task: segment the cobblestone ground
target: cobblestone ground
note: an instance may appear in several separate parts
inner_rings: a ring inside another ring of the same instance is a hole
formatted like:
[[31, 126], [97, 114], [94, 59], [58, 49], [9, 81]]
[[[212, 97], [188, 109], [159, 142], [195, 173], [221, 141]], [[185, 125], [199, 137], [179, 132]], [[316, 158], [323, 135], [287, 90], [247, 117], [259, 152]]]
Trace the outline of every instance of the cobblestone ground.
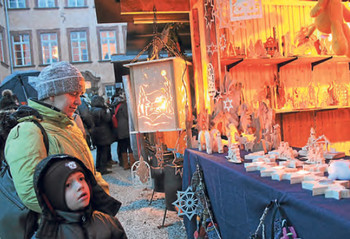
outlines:
[[[155, 193], [151, 205], [150, 200], [152, 195], [153, 189], [144, 187], [133, 187], [130, 170], [124, 170], [117, 164], [113, 164], [112, 169], [113, 173], [102, 176], [110, 184], [110, 193], [113, 197], [122, 202], [122, 205], [117, 215], [126, 232], [129, 239], [161, 239], [185, 239], [187, 238], [185, 229], [182, 218], [179, 217], [176, 212], [167, 210], [164, 223], [164, 227], [162, 227], [165, 209], [165, 197], [164, 193]], [[116, 144], [112, 144], [112, 156], [114, 160], [118, 160], [116, 154]], [[94, 149], [92, 152], [95, 158], [96, 153]]]

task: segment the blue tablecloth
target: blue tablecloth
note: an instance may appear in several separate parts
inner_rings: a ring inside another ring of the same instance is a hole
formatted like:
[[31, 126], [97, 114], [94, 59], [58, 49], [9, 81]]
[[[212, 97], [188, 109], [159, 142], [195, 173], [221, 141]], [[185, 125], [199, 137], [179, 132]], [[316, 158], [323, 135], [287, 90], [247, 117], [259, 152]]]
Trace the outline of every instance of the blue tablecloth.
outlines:
[[[275, 181], [268, 177], [260, 177], [260, 172], [246, 172], [243, 164], [234, 164], [227, 161], [223, 154], [217, 154], [209, 155], [204, 152], [200, 152], [196, 150], [186, 149], [184, 158], [183, 175], [183, 191], [187, 188], [190, 183], [191, 177], [196, 168], [197, 162], [202, 169], [208, 194], [212, 207], [214, 216], [218, 224], [222, 238], [227, 239], [244, 239], [254, 232], [265, 207], [272, 200], [277, 199], [286, 213], [292, 224], [295, 228], [300, 238], [309, 239], [333, 239], [350, 238], [350, 199], [344, 199], [338, 200], [325, 198], [324, 195], [316, 196], [312, 196], [312, 192], [301, 188], [301, 184], [290, 184], [289, 181]], [[185, 216], [184, 221], [186, 228], [188, 238], [193, 238], [193, 233], [196, 227], [195, 218], [194, 216], [190, 222]], [[271, 223], [271, 212], [266, 219], [266, 227], [267, 235], [270, 235]]]

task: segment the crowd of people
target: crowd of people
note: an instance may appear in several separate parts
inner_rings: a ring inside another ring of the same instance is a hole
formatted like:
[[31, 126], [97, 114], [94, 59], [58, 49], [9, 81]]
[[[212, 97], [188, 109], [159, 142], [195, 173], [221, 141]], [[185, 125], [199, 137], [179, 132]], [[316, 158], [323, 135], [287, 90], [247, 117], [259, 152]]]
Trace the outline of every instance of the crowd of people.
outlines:
[[[134, 162], [130, 145], [127, 105], [124, 92], [120, 89], [112, 99], [112, 103], [108, 104], [101, 95], [93, 95], [90, 100], [85, 94], [85, 80], [78, 69], [67, 62], [58, 62], [44, 68], [37, 78], [29, 78], [29, 83], [35, 88], [38, 94], [37, 99], [32, 98], [28, 100], [28, 105], [40, 115], [40, 124], [47, 134], [48, 144], [44, 143], [42, 131], [32, 122], [39, 119], [25, 120], [14, 126], [1, 146], [2, 156], [9, 166], [16, 191], [20, 199], [27, 208], [39, 214], [38, 228], [32, 238], [126, 238], [123, 227], [115, 216], [120, 206], [120, 202], [109, 196], [109, 185], [100, 175], [111, 173], [109, 169], [113, 163], [111, 151], [111, 143], [118, 141], [118, 156], [119, 164], [125, 169], [129, 169]], [[0, 113], [9, 109], [15, 111], [19, 106], [18, 101], [12, 92], [5, 92], [0, 101]], [[91, 150], [96, 148], [96, 165]]]

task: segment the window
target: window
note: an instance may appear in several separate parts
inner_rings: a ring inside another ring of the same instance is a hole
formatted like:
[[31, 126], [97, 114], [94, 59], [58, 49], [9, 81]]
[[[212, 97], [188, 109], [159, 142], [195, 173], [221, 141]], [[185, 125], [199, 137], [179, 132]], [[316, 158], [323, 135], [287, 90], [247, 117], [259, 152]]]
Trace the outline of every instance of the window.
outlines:
[[89, 59], [88, 47], [88, 43], [87, 32], [85, 31], [71, 31], [70, 34], [71, 54], [71, 61], [74, 62], [87, 62]]
[[117, 53], [117, 46], [116, 35], [116, 31], [109, 31], [103, 30], [101, 31], [100, 32], [101, 51], [101, 59], [104, 60], [109, 60], [111, 59], [111, 55]]
[[14, 64], [16, 66], [25, 66], [32, 65], [31, 53], [30, 40], [30, 35], [28, 34], [23, 34], [19, 33], [17, 34], [13, 34], [11, 38], [13, 48]]
[[59, 61], [58, 44], [58, 40], [57, 33], [41, 33], [40, 36], [41, 43], [42, 61], [43, 64], [51, 64]]
[[106, 85], [105, 88], [105, 94], [110, 100], [111, 98], [115, 93], [116, 90], [114, 85]]
[[85, 0], [68, 0], [68, 7], [82, 7], [86, 6], [85, 4]]
[[3, 32], [0, 28], [0, 62], [5, 62], [4, 57], [4, 43]]
[[26, 8], [26, 0], [8, 0], [8, 7], [11, 9], [22, 8]]
[[55, 0], [38, 0], [38, 8], [51, 8], [56, 7], [56, 5]]

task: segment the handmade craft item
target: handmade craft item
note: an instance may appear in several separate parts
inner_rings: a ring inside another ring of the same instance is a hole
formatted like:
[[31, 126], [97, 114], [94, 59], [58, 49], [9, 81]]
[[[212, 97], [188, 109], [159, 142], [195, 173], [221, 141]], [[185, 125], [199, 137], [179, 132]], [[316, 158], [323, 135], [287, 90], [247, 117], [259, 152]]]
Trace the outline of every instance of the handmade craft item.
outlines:
[[350, 198], [350, 190], [344, 187], [345, 186], [337, 185], [332, 185], [327, 189], [326, 189], [325, 193], [325, 197], [328, 198], [333, 198], [338, 200], [344, 198]]
[[322, 178], [322, 179], [311, 181], [303, 181], [302, 183], [302, 187], [303, 189], [312, 190], [312, 195], [314, 196], [318, 195], [325, 194], [326, 190], [331, 186], [337, 186], [339, 185], [349, 188], [349, 181], [336, 181], [328, 179], [325, 177]]
[[223, 152], [223, 146], [221, 138], [221, 134], [220, 131], [214, 128], [210, 132], [211, 142], [212, 148], [212, 152], [224, 153]]
[[332, 47], [335, 54], [340, 55], [345, 55], [350, 58], [350, 31], [348, 25], [343, 21], [350, 22], [350, 11], [345, 7], [343, 5], [341, 0], [318, 0], [317, 4], [313, 8], [310, 13], [311, 17], [315, 17], [314, 27], [311, 28], [309, 35], [310, 36], [316, 28], [320, 31], [327, 34], [332, 34]]
[[148, 163], [144, 161], [143, 157], [141, 156], [140, 155], [140, 160], [135, 162], [131, 167], [131, 175], [132, 181], [134, 186], [142, 186], [151, 187], [151, 176], [150, 167]]
[[328, 178], [334, 180], [338, 179], [341, 180], [350, 180], [350, 164], [349, 160], [338, 160], [336, 161], [332, 161], [329, 166], [328, 169]]
[[240, 153], [239, 144], [235, 143], [237, 144], [231, 144], [229, 148], [228, 155], [229, 156], [225, 156], [228, 160], [229, 162], [238, 163], [242, 163], [242, 158], [240, 157]]

